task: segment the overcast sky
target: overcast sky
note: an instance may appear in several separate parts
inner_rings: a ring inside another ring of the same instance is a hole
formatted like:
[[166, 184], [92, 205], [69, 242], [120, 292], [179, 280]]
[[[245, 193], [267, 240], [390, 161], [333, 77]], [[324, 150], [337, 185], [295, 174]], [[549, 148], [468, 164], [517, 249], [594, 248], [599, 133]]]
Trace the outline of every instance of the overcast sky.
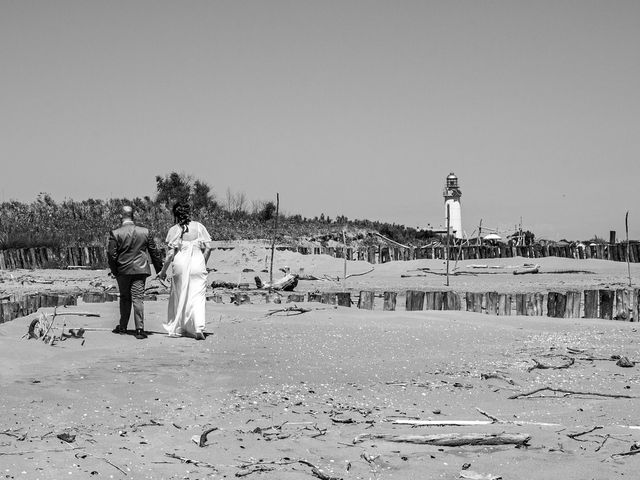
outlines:
[[470, 236], [479, 224], [504, 231], [523, 221], [523, 226], [548, 239], [606, 237], [612, 228], [624, 239], [624, 214], [630, 210], [631, 237], [640, 239], [640, 1], [426, 1], [324, 0], [134, 1], [0, 0], [0, 191], [3, 200], [33, 201], [39, 192], [48, 192], [57, 200], [154, 195], [156, 175], [178, 170], [208, 182], [221, 199], [228, 188], [253, 200], [272, 200], [279, 191], [282, 210], [307, 216], [325, 215], [390, 221], [410, 226], [443, 225], [445, 212], [442, 191], [446, 176], [452, 171], [461, 179], [463, 228]]

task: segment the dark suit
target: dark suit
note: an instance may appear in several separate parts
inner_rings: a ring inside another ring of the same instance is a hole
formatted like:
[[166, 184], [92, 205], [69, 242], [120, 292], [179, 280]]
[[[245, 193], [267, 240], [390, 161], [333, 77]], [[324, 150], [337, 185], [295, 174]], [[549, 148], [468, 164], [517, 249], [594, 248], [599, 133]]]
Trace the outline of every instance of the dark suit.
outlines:
[[125, 221], [121, 227], [110, 232], [107, 252], [109, 267], [118, 282], [120, 294], [120, 327], [126, 330], [133, 305], [136, 330], [144, 330], [144, 307], [143, 303], [145, 278], [151, 275], [148, 253], [154, 266], [155, 271], [159, 272], [162, 267], [162, 259], [161, 254], [149, 232], [146, 228], [135, 225], [132, 221]]

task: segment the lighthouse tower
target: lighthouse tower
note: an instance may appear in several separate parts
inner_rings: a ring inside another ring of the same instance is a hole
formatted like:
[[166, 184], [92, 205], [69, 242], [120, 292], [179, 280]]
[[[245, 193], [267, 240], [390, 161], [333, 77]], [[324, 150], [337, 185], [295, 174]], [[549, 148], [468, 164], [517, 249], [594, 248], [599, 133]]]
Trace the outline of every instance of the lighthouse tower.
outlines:
[[450, 233], [457, 238], [462, 238], [463, 236], [461, 217], [461, 207], [460, 198], [462, 194], [458, 184], [458, 178], [454, 173], [450, 173], [447, 177], [443, 194], [445, 202], [445, 221], [446, 223], [447, 207], [449, 211], [449, 215]]

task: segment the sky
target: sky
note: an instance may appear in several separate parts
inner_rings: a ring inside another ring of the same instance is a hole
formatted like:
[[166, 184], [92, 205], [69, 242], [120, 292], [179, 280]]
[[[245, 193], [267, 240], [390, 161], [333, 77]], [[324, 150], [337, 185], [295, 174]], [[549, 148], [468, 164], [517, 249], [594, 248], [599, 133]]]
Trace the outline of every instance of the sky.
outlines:
[[447, 174], [457, 174], [462, 192], [462, 225], [467, 235], [476, 235], [478, 225], [506, 234], [519, 224], [544, 239], [608, 238], [611, 229], [624, 239], [625, 213], [629, 212], [630, 238], [640, 239], [640, 1], [631, 1], [283, 0], [132, 1], [0, 0], [0, 199], [30, 202], [42, 191], [58, 200], [155, 195], [155, 176], [181, 171], [209, 184], [220, 200], [228, 189], [252, 200], [274, 200], [278, 192], [282, 212], [378, 220], [418, 227], [445, 225], [443, 190]]

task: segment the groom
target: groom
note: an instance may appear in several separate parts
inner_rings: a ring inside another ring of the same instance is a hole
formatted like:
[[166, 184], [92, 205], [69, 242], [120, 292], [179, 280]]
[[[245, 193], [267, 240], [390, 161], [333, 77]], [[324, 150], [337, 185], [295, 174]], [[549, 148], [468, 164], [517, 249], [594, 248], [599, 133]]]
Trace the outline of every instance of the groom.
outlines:
[[120, 294], [120, 321], [112, 333], [126, 334], [132, 305], [133, 305], [136, 331], [135, 336], [138, 340], [147, 338], [144, 328], [144, 307], [143, 302], [146, 277], [151, 275], [147, 251], [151, 258], [155, 271], [159, 272], [162, 267], [162, 260], [160, 251], [156, 247], [155, 243], [147, 228], [135, 225], [133, 218], [133, 210], [132, 206], [124, 205], [121, 214], [122, 226], [110, 232], [107, 252], [109, 268], [116, 278]]

